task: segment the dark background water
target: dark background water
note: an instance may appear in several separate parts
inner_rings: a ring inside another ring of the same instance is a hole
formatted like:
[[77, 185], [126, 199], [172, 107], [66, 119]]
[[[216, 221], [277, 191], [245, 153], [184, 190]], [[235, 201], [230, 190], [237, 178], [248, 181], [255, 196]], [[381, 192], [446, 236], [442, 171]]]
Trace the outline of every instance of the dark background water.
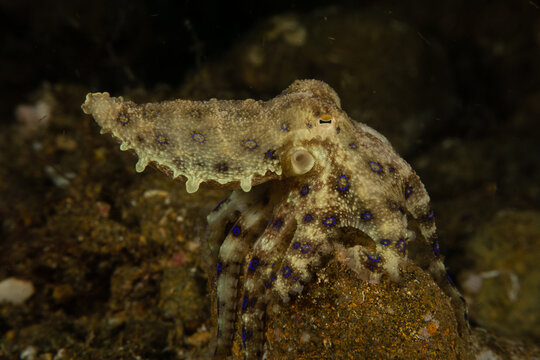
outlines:
[[[0, 31], [1, 45], [0, 90], [3, 95], [0, 111], [2, 121], [10, 120], [13, 107], [24, 100], [26, 95], [44, 82], [75, 82], [114, 92], [127, 87], [143, 86], [149, 88], [161, 83], [175, 87], [180, 85], [187, 74], [203, 64], [219, 57], [253, 27], [269, 16], [285, 12], [304, 13], [329, 3], [324, 1], [274, 1], [270, 2], [236, 1], [12, 1], [4, 0], [0, 4]], [[468, 111], [477, 111], [481, 117], [486, 110], [503, 115], [509, 112], [508, 108], [526, 92], [538, 90], [538, 3], [532, 0], [500, 1], [441, 1], [436, 3], [420, 1], [347, 1], [330, 3], [351, 9], [365, 9], [376, 4], [391, 17], [414, 25], [426, 40], [432, 38], [444, 46], [461, 94], [470, 104]]]

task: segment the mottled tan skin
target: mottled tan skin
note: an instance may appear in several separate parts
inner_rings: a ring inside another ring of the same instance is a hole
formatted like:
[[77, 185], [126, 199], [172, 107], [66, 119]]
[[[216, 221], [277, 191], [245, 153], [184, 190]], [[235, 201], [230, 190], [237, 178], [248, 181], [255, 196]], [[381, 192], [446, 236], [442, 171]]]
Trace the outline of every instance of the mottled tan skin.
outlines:
[[[421, 262], [431, 273], [452, 300], [462, 329], [466, 329], [465, 307], [458, 292], [449, 282], [438, 249], [435, 225], [428, 195], [419, 178], [382, 135], [365, 125], [351, 120], [341, 108], [339, 97], [327, 84], [314, 80], [298, 80], [277, 97], [266, 102], [253, 100], [233, 101], [212, 100], [203, 102], [183, 100], [138, 105], [120, 98], [111, 98], [108, 93], [89, 94], [82, 107], [85, 113], [92, 114], [104, 132], [109, 132], [120, 141], [122, 150], [134, 150], [138, 156], [137, 171], [142, 171], [150, 163], [175, 178], [186, 182], [187, 192], [194, 192], [204, 183], [236, 189], [209, 216], [209, 243], [216, 254], [218, 329], [216, 358], [229, 356], [238, 321], [247, 359], [260, 359], [264, 351], [264, 319], [267, 304], [273, 295], [288, 303], [291, 295], [299, 295], [330, 256], [339, 256], [364, 280], [376, 283], [383, 274], [399, 281], [399, 266], [410, 260]], [[409, 253], [408, 246], [413, 242], [425, 250]]]

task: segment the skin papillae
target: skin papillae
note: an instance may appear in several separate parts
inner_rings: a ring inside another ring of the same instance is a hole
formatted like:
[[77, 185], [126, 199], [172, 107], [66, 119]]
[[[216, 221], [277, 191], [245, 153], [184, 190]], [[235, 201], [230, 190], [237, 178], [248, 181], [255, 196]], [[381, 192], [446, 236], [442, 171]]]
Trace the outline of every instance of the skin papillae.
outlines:
[[[338, 251], [348, 264], [363, 280], [377, 282], [384, 275], [398, 282], [400, 277], [399, 266], [409, 261], [416, 261], [429, 271], [452, 302], [461, 331], [468, 331], [464, 301], [447, 276], [439, 250], [433, 213], [425, 187], [409, 164], [396, 153], [386, 138], [368, 126], [350, 119], [341, 108], [339, 96], [328, 84], [316, 80], [297, 80], [276, 97], [268, 101], [243, 100], [227, 101], [213, 99], [208, 101], [177, 100], [139, 105], [105, 93], [89, 93], [81, 109], [92, 115], [105, 134], [109, 132], [121, 142], [120, 150], [133, 150], [139, 158], [135, 169], [141, 173], [149, 163], [175, 179], [185, 182], [187, 193], [197, 192], [200, 184], [232, 189], [231, 195], [214, 209], [208, 217], [208, 240], [215, 257], [215, 279], [217, 286], [218, 335], [215, 356], [222, 359], [230, 354], [235, 333], [241, 334], [246, 359], [261, 359], [264, 349], [264, 322], [267, 305], [272, 298], [287, 303], [290, 297], [302, 293], [321, 267]], [[343, 233], [353, 231], [363, 241], [342, 243]], [[408, 246], [416, 243], [423, 251], [411, 251]]]

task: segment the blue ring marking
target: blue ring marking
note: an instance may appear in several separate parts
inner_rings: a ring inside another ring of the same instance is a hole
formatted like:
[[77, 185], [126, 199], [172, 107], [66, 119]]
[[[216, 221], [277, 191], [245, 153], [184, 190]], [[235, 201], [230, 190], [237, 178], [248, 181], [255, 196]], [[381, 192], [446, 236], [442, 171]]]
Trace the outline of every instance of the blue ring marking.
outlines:
[[197, 132], [192, 134], [192, 140], [198, 143], [204, 143], [205, 141], [205, 136], [201, 133], [200, 133]]
[[306, 223], [307, 222], [310, 222], [312, 220], [312, 216], [310, 214], [306, 214], [304, 219]]
[[246, 339], [246, 332], [244, 331], [242, 331], [242, 342], [245, 343]]
[[273, 158], [274, 156], [275, 150], [267, 150], [269, 151], [265, 152], [265, 157], [268, 158]]
[[236, 225], [231, 229], [231, 231], [235, 237], [236, 237], [240, 236], [241, 232], [240, 226]]
[[375, 173], [380, 173], [382, 171], [382, 167], [379, 163], [374, 161], [371, 161], [368, 163], [372, 171], [377, 172]]
[[389, 201], [389, 205], [390, 209], [399, 209], [399, 205], [393, 202], [394, 201]]
[[290, 275], [292, 271], [291, 270], [289, 267], [285, 267], [283, 270], [283, 276], [286, 278], [288, 278]]
[[386, 239], [382, 239], [380, 243], [384, 246], [386, 246], [390, 245], [390, 240]]
[[284, 130], [285, 131], [289, 129], [289, 123], [287, 122], [283, 122], [281, 125], [281, 130]]
[[295, 282], [298, 280], [298, 276], [296, 276], [293, 278], [293, 282], [294, 280]]
[[200, 117], [201, 115], [201, 111], [196, 109], [194, 110], [192, 110], [188, 111], [188, 115], [192, 117]]
[[257, 268], [259, 260], [257, 258], [253, 258], [250, 263], [248, 267], [251, 270], [255, 270]]
[[268, 282], [264, 282], [264, 284], [266, 288], [270, 288], [271, 286], [272, 285]]
[[218, 262], [217, 265], [217, 271], [218, 275], [222, 270], [222, 266], [221, 263]]
[[228, 168], [226, 164], [224, 163], [219, 163], [218, 166], [218, 171], [222, 171], [223, 172], [228, 170]]
[[277, 277], [276, 274], [271, 274], [270, 277], [271, 280], [274, 281], [278, 278]]
[[367, 257], [370, 258], [368, 259], [374, 262], [378, 262], [380, 261], [380, 257], [379, 256], [375, 254], [376, 255], [369, 255], [368, 253]]
[[304, 196], [308, 194], [309, 192], [309, 188], [306, 184], [305, 186], [303, 186], [300, 192], [301, 195]]
[[295, 249], [299, 248], [301, 244], [299, 242], [295, 242], [293, 245], [294, 250]]
[[433, 220], [434, 218], [434, 212], [435, 211], [431, 210], [430, 211], [426, 217], [427, 220]]
[[357, 145], [355, 143], [351, 143], [350, 142], [349, 147], [354, 150], [357, 149]]
[[362, 219], [363, 219], [368, 221], [373, 219], [374, 217], [371, 212], [367, 211], [365, 212], [361, 215]]
[[258, 145], [256, 141], [251, 139], [250, 139], [243, 141], [243, 146], [248, 149], [250, 150], [254, 150]]
[[438, 239], [435, 239], [433, 243], [433, 250], [435, 254], [438, 254], [440, 251]]
[[453, 280], [452, 279], [449, 274], [446, 274], [447, 279], [452, 286], [455, 286], [455, 284]]
[[389, 172], [393, 173], [395, 170], [395, 168], [394, 167], [390, 167], [389, 170]]
[[245, 310], [247, 308], [248, 304], [248, 298], [246, 297], [245, 296], [242, 302], [242, 309]]
[[227, 199], [223, 199], [225, 200], [220, 201], [213, 210], [214, 211], [218, 209]]
[[323, 221], [324, 225], [331, 226], [335, 225], [337, 221], [335, 217], [328, 217]]
[[163, 135], [157, 135], [156, 138], [156, 142], [159, 144], [167, 144], [167, 140], [165, 136]]
[[[129, 121], [129, 119], [126, 115], [122, 114], [119, 114], [118, 119], [117, 117], [117, 121], [122, 125], [126, 125]], [[126, 120], [123, 120], [124, 119]]]
[[[343, 191], [347, 190], [349, 186], [349, 182], [347, 177], [344, 175], [342, 175], [338, 178], [337, 185], [338, 190]], [[341, 179], [345, 179], [345, 184], [343, 187], [341, 183], [340, 185]]]
[[280, 229], [283, 224], [283, 221], [279, 220], [277, 220], [274, 224], [273, 228], [275, 229], [273, 230], [277, 230], [276, 231]]
[[405, 197], [406, 199], [412, 194], [413, 190], [414, 189], [410, 186], [409, 185], [406, 189], [405, 193]]
[[402, 239], [398, 241], [397, 246], [400, 250], [405, 251], [406, 247], [406, 245], [405, 240]]
[[303, 246], [301, 252], [304, 253], [304, 254], [309, 252], [311, 248], [312, 247], [308, 244], [307, 244]]

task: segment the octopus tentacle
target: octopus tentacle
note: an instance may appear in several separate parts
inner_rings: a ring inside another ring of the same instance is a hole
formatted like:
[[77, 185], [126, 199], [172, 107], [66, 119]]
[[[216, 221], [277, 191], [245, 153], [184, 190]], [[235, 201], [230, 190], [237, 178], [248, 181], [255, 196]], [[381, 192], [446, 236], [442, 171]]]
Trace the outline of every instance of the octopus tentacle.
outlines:
[[431, 254], [429, 257], [429, 265], [428, 270], [432, 276], [441, 288], [450, 298], [458, 323], [460, 333], [464, 333], [470, 330], [470, 326], [468, 320], [467, 304], [447, 272], [440, 252], [434, 217], [434, 212], [430, 204], [430, 198], [424, 186], [416, 174], [411, 170], [412, 176], [410, 176], [404, 188], [404, 192], [406, 199], [405, 206], [407, 211], [416, 222], [422, 239], [431, 250]]
[[330, 254], [333, 249], [329, 241], [329, 234], [330, 230], [323, 224], [321, 219], [317, 221], [313, 219], [314, 215], [307, 214], [312, 218], [308, 221], [301, 219], [298, 220], [299, 224], [284, 256], [277, 274], [277, 279], [273, 288], [279, 295], [284, 302], [288, 302], [291, 295], [300, 295], [305, 285], [313, 280], [313, 275], [316, 269], [323, 265], [324, 259]]
[[290, 209], [286, 204], [277, 208], [262, 235], [258, 238], [253, 247], [245, 269], [244, 292], [241, 298], [242, 340], [246, 359], [257, 359], [261, 357], [265, 340], [264, 335], [264, 316], [267, 304], [271, 297], [270, 291], [278, 277], [277, 273], [284, 253], [298, 226], [293, 218], [289, 220], [284, 220]]
[[[217, 288], [218, 332], [216, 349], [215, 353], [217, 357], [229, 356], [235, 331], [235, 326], [237, 314], [237, 303], [239, 287], [238, 283], [243, 266], [245, 262], [245, 258], [252, 244], [264, 227], [271, 206], [256, 203], [250, 204], [249, 199], [263, 191], [259, 190], [253, 194], [236, 192], [231, 195], [231, 199], [237, 200], [213, 218], [213, 228], [224, 226], [223, 230], [228, 232], [219, 249], [218, 260], [216, 266]], [[234, 223], [226, 222], [234, 217], [238, 217]], [[243, 215], [238, 214], [238, 210], [243, 210]], [[239, 198], [245, 202], [238, 203]], [[216, 236], [217, 229], [214, 233]]]

